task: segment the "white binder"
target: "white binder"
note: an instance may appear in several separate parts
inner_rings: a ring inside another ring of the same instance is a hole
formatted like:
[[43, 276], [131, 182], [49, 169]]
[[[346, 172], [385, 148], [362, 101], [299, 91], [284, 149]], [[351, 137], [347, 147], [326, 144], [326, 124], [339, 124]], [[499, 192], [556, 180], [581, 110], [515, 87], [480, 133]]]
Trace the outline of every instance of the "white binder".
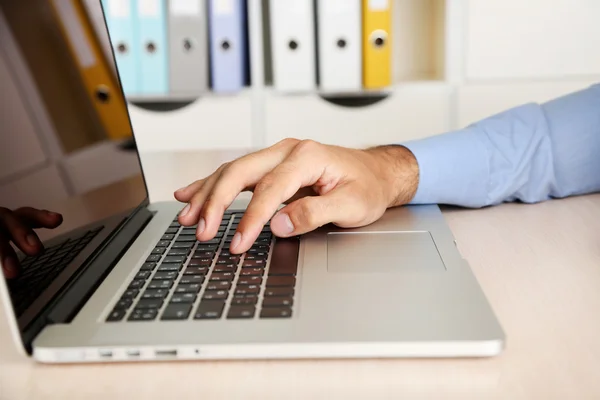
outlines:
[[326, 92], [355, 92], [362, 89], [362, 37], [361, 0], [317, 0], [318, 36], [318, 61], [320, 88]]
[[274, 88], [279, 91], [286, 92], [305, 92], [314, 90], [316, 86], [315, 37], [314, 8], [312, 0], [270, 0], [270, 32]]

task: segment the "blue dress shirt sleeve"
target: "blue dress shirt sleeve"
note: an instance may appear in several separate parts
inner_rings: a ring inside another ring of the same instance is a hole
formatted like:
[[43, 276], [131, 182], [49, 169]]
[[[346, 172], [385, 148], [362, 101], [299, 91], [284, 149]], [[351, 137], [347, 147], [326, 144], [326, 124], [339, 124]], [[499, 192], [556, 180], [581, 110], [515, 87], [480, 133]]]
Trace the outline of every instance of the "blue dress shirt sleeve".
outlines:
[[411, 150], [418, 162], [420, 173], [418, 190], [411, 204], [449, 204], [473, 208], [513, 201], [533, 203], [551, 199], [600, 191], [600, 83], [587, 88], [541, 104], [525, 104], [494, 115], [459, 130], [401, 144]]

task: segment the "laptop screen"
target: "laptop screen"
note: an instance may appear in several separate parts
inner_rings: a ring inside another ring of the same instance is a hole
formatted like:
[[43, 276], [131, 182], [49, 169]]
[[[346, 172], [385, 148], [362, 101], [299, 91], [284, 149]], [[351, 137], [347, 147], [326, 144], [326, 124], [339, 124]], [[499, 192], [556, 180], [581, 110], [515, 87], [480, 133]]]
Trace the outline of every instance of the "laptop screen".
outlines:
[[2, 2], [0, 9], [0, 135], [0, 263], [10, 291], [14, 311], [19, 317], [53, 281], [64, 272], [65, 265], [99, 237], [108, 238], [114, 226], [105, 227], [98, 223], [113, 215], [125, 216], [147, 201], [147, 194], [125, 101], [116, 69], [100, 1], [15, 2]]

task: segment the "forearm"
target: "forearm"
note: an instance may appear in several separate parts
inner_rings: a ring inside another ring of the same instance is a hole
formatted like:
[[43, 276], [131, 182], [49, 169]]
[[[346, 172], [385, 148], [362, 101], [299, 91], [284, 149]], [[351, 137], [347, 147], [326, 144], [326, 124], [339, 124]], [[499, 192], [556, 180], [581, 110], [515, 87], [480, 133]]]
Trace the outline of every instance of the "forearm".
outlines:
[[536, 104], [523, 105], [485, 119], [460, 130], [403, 144], [416, 156], [419, 172], [419, 184], [412, 203], [430, 203], [451, 204], [469, 207], [481, 207], [507, 201], [537, 202], [552, 198], [592, 192], [600, 189], [600, 84], [540, 105]]

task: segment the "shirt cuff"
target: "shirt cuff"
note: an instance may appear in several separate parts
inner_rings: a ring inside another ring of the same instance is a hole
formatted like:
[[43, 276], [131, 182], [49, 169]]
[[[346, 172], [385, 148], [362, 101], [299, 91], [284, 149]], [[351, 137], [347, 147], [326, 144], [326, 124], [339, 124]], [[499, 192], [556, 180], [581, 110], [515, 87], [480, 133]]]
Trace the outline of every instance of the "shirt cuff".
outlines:
[[475, 208], [486, 205], [488, 194], [487, 185], [489, 174], [488, 157], [486, 148], [481, 142], [472, 128], [468, 128], [461, 130], [455, 131], [418, 140], [409, 141], [401, 144], [412, 152], [416, 159], [419, 167], [419, 182], [416, 194], [410, 204], [444, 204]]

